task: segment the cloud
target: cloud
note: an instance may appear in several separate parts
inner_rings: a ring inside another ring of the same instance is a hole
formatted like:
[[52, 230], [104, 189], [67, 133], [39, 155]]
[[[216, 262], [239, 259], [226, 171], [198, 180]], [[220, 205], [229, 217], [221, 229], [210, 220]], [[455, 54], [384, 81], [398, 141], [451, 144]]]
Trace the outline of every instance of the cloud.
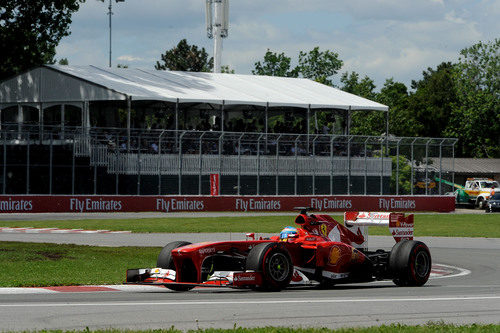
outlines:
[[118, 57], [117, 56], [117, 60], [123, 61], [132, 62], [142, 61], [144, 59], [140, 57], [135, 57], [131, 55], [123, 55]]
[[[456, 61], [461, 49], [472, 45], [480, 40], [487, 41], [497, 37], [500, 30], [500, 0], [471, 1], [467, 0], [349, 0], [272, 0], [234, 1], [230, 1], [230, 26], [229, 37], [223, 41], [223, 63], [231, 66], [237, 73], [250, 74], [255, 62], [261, 60], [268, 48], [275, 52], [283, 52], [295, 62], [300, 50], [308, 51], [316, 46], [337, 52], [345, 64], [341, 71], [356, 71], [362, 76], [367, 75], [375, 80], [379, 88], [389, 76], [408, 85], [412, 79], [419, 79], [423, 70], [436, 66], [443, 61]], [[159, 0], [139, 1], [125, 0], [127, 2], [113, 3], [113, 61], [132, 62], [134, 67], [151, 68], [164, 52], [177, 44], [181, 39], [186, 38], [189, 43], [203, 47], [211, 54], [214, 42], [206, 37], [204, 0]], [[74, 16], [71, 27], [72, 35], [63, 39], [57, 49], [57, 59], [67, 57], [71, 64], [88, 64], [107, 65], [109, 50], [107, 4], [97, 1], [86, 1]]]

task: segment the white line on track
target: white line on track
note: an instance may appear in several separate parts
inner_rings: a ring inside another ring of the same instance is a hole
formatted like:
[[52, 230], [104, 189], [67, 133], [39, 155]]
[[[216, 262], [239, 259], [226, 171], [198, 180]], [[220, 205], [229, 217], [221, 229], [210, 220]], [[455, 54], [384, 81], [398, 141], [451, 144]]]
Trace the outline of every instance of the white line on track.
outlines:
[[307, 303], [312, 304], [316, 303], [320, 304], [329, 303], [350, 303], [377, 302], [418, 302], [462, 301], [495, 300], [500, 300], [500, 295], [495, 296], [472, 296], [450, 297], [425, 297], [403, 298], [378, 298], [360, 299], [326, 299], [322, 300], [314, 299], [293, 299], [271, 300], [264, 299], [235, 301], [228, 300], [222, 301], [181, 301], [159, 302], [150, 301], [146, 302], [110, 302], [88, 303], [71, 303], [67, 302], [61, 303], [35, 303], [13, 304], [0, 304], [0, 307], [66, 307], [70, 306], [74, 307], [99, 306], [153, 306], [164, 305], [181, 306], [185, 305], [189, 306], [196, 305], [220, 305], [257, 304], [261, 305], [266, 304], [294, 304], [292, 303], [302, 304]]

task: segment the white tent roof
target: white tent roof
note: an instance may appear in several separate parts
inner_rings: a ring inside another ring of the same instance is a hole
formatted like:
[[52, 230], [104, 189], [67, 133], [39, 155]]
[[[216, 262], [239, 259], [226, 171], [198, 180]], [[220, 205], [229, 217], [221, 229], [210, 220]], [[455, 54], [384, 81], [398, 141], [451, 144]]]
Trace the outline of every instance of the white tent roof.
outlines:
[[[389, 107], [308, 79], [234, 74], [167, 71], [121, 68], [102, 68], [94, 66], [70, 66], [48, 65], [17, 76], [0, 84], [0, 102], [5, 103], [22, 102], [50, 102], [70, 100], [113, 100], [124, 99], [128, 96], [135, 100], [155, 100], [185, 103], [191, 102], [234, 105], [285, 106], [307, 108], [327, 108], [361, 110], [374, 110], [387, 111]], [[35, 97], [22, 96], [31, 92]], [[35, 87], [30, 87], [28, 82], [34, 82]], [[37, 77], [41, 83], [36, 87]]]

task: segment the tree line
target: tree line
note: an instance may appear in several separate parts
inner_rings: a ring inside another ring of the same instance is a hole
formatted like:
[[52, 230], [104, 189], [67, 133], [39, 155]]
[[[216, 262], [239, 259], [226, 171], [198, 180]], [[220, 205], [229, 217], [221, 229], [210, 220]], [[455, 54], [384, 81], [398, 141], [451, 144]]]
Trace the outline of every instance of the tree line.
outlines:
[[[434, 68], [430, 67], [422, 72], [422, 77], [412, 81], [410, 87], [391, 78], [386, 79], [384, 85], [378, 91], [373, 79], [353, 71], [340, 73], [340, 89], [381, 103], [389, 106], [389, 133], [398, 136], [441, 137], [454, 137], [459, 139], [456, 151], [457, 156], [478, 157], [500, 157], [500, 57], [499, 53], [500, 39], [477, 43], [460, 51], [459, 60], [455, 63], [443, 62]], [[62, 38], [70, 34], [71, 16], [85, 0], [16, 0], [14, 1], [0, 1], [0, 81], [37, 66], [56, 62], [56, 47]], [[268, 49], [261, 60], [255, 61], [252, 74], [263, 75], [306, 78], [335, 87], [334, 80], [344, 64], [336, 52], [315, 47], [309, 51], [300, 51], [295, 62], [284, 53], [274, 52]], [[173, 48], [161, 55], [155, 66], [158, 70], [209, 71], [213, 68], [213, 61], [204, 48], [189, 44], [184, 38]], [[379, 112], [353, 112], [351, 133], [362, 135], [379, 135], [385, 131], [385, 115]], [[235, 73], [229, 66], [223, 66], [222, 72]], [[68, 64], [67, 59], [59, 59], [60, 64]]]

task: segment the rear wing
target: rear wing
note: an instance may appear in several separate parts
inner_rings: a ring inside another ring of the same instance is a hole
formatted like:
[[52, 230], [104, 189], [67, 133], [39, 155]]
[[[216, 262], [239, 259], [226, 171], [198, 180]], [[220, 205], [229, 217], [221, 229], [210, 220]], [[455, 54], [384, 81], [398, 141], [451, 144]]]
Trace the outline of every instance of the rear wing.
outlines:
[[368, 234], [368, 226], [388, 226], [389, 230], [397, 243], [403, 240], [413, 240], [414, 226], [414, 215], [410, 214], [406, 217], [404, 213], [378, 212], [344, 212], [344, 225], [351, 231], [355, 233], [361, 232], [365, 239], [365, 243], [354, 246], [366, 249], [368, 248], [367, 238]]

